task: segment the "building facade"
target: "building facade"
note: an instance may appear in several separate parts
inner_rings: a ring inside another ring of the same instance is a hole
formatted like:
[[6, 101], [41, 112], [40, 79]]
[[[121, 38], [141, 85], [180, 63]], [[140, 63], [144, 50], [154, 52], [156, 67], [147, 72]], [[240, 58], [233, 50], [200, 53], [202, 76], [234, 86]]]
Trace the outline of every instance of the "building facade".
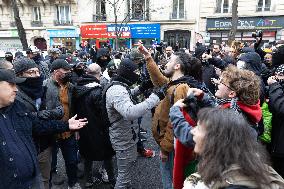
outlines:
[[[277, 40], [284, 40], [284, 0], [238, 0], [238, 16], [239, 16], [236, 36], [236, 40], [248, 41], [254, 41], [254, 38], [252, 36], [252, 32], [259, 30], [263, 30], [263, 38], [265, 42], [271, 42]], [[200, 0], [200, 17], [198, 26], [198, 30], [201, 35], [206, 43], [220, 43], [228, 40], [228, 34], [232, 24], [231, 20], [232, 10], [232, 0]]]
[[[76, 0], [40, 0], [42, 1], [34, 0], [18, 0], [18, 5], [20, 17], [26, 32], [28, 44], [37, 46], [40, 50], [45, 50], [49, 47], [56, 46], [66, 46], [67, 49], [72, 50], [79, 48], [79, 31], [78, 8]], [[10, 0], [0, 0], [0, 50], [9, 51], [15, 51], [22, 48], [13, 16], [13, 11]]]
[[[199, 20], [199, 2], [192, 0], [165, 0], [161, 1], [153, 0], [122, 0], [115, 4], [113, 0], [108, 1], [100, 0], [95, 1], [79, 1], [79, 15], [81, 22], [81, 34], [83, 40], [88, 40], [91, 44], [95, 44], [100, 46], [107, 43], [113, 44], [114, 39], [119, 35], [118, 39], [119, 47], [130, 48], [136, 45], [138, 41], [142, 41], [145, 46], [149, 47], [154, 43], [164, 42], [168, 45], [175, 46], [177, 45], [181, 48], [189, 48], [195, 45], [195, 34], [196, 24]], [[86, 7], [90, 7], [87, 10]]]

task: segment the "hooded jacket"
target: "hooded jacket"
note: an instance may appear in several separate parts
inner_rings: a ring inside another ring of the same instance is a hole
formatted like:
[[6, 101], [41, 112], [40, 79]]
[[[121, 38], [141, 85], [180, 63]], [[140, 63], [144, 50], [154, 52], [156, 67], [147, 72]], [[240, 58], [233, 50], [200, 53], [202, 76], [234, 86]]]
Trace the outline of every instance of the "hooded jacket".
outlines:
[[102, 89], [99, 83], [99, 80], [92, 76], [88, 75], [84, 75], [84, 77], [79, 80], [77, 85], [74, 91], [74, 104], [76, 112], [79, 118], [88, 118], [88, 124], [83, 128], [79, 130], [80, 135], [79, 144], [80, 153], [86, 158], [90, 160], [96, 161], [100, 161], [111, 158], [114, 154], [110, 140], [108, 127], [106, 126], [105, 117], [108, 115], [103, 115], [102, 106]]
[[159, 103], [159, 97], [155, 94], [151, 94], [147, 99], [142, 102], [137, 104], [132, 100], [132, 96], [136, 96], [140, 92], [137, 87], [130, 91], [129, 86], [125, 83], [118, 81], [114, 81], [119, 83], [118, 84], [110, 86], [106, 92], [106, 108], [108, 115], [109, 121], [111, 125], [109, 129], [110, 139], [113, 147], [115, 151], [127, 150], [137, 144], [138, 138], [138, 125], [137, 121], [139, 117], [140, 117], [149, 111]]
[[[98, 48], [97, 55], [97, 62], [96, 62], [102, 69], [103, 67], [103, 71], [105, 69], [107, 65], [110, 61], [111, 60], [110, 56], [109, 49], [105, 48], [100, 48], [99, 50]], [[102, 56], [106, 56], [107, 58], [107, 60], [106, 61], [102, 61], [101, 58]]]

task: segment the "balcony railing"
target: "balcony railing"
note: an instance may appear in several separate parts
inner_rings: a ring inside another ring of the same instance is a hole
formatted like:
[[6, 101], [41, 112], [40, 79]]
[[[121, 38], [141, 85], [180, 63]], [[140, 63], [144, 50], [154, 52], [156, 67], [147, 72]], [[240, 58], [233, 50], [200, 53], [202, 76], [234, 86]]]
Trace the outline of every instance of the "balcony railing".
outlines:
[[93, 20], [94, 22], [99, 21], [106, 21], [107, 17], [106, 14], [94, 14], [93, 16]]
[[130, 20], [145, 21], [149, 21], [149, 14], [146, 12], [142, 13], [133, 13], [129, 15], [130, 19]]
[[43, 25], [44, 24], [40, 21], [31, 21], [31, 26], [34, 27], [42, 27]]
[[271, 9], [271, 7], [269, 6], [257, 6], [256, 9], [257, 12], [268, 11], [272, 10]]
[[180, 12], [179, 14], [176, 12], [171, 12], [169, 16], [169, 19], [172, 20], [186, 20], [187, 18], [187, 13], [185, 10], [184, 12]]
[[71, 20], [54, 20], [54, 25], [57, 26], [72, 26], [73, 25], [73, 21]]

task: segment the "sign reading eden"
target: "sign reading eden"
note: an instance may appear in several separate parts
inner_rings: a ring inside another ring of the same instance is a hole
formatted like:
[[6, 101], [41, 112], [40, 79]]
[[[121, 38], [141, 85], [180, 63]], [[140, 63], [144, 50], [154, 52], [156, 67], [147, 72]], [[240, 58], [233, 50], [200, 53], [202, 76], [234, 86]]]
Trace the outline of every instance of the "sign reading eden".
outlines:
[[[239, 18], [238, 23], [237, 29], [244, 30], [250, 29], [252, 30], [263, 29], [261, 30], [270, 29], [280, 29], [284, 28], [284, 16], [280, 16], [276, 17], [255, 17]], [[230, 30], [232, 26], [231, 18], [208, 18], [207, 21], [207, 29], [208, 31], [217, 30]]]

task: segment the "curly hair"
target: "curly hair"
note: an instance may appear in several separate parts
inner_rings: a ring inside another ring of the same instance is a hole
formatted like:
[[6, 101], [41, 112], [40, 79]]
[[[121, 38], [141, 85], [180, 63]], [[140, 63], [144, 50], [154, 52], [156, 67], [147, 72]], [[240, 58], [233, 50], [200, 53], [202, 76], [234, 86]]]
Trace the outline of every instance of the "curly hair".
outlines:
[[228, 84], [231, 89], [235, 91], [239, 100], [245, 104], [249, 105], [253, 105], [257, 103], [259, 99], [260, 95], [260, 80], [258, 76], [253, 72], [252, 71], [239, 69], [235, 66], [231, 65], [226, 68], [225, 71], [223, 71], [221, 76], [227, 85]]
[[240, 173], [254, 179], [257, 183], [265, 185], [269, 183], [267, 175], [268, 175], [266, 167], [268, 166], [267, 155], [262, 146], [258, 143], [252, 128], [248, 124], [243, 116], [230, 109], [210, 108], [204, 108], [199, 111], [198, 116], [198, 120], [200, 125], [204, 126], [205, 130], [205, 135], [202, 148], [202, 151], [200, 155], [200, 160], [198, 164], [198, 171], [206, 185], [213, 183], [211, 182], [226, 181], [222, 173], [227, 170], [233, 165], [238, 165], [240, 168]]
[[182, 65], [181, 66], [181, 70], [184, 74], [185, 75], [191, 76], [195, 78], [196, 80], [201, 81], [202, 81], [202, 65], [199, 59], [198, 58], [190, 57], [190, 55], [186, 53], [182, 52], [173, 53], [178, 57], [178, 64]]

